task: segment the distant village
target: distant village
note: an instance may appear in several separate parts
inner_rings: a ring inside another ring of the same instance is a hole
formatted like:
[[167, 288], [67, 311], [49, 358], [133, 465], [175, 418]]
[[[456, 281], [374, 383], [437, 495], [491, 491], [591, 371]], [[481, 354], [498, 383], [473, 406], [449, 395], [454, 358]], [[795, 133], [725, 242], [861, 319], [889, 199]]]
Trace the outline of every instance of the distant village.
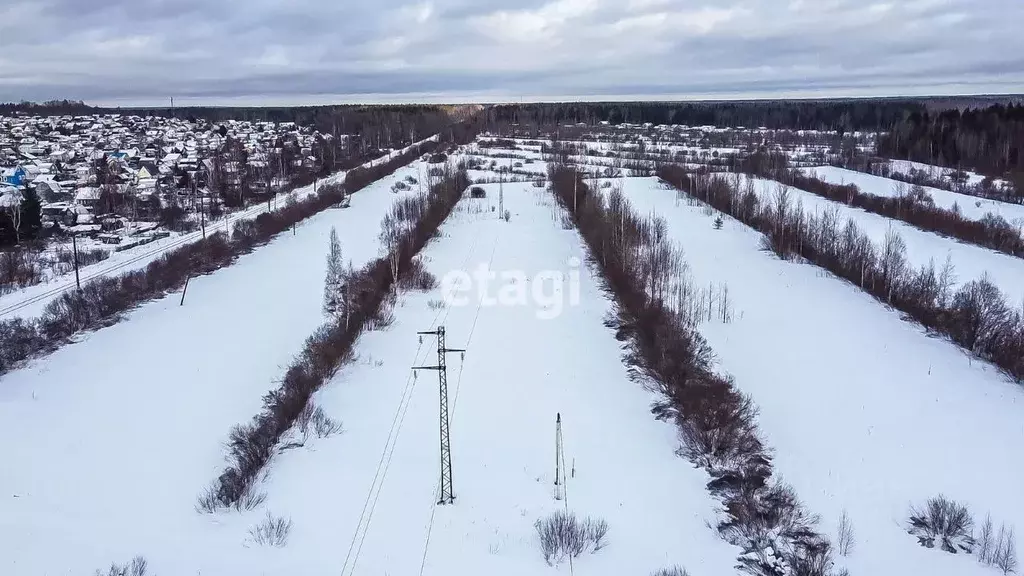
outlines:
[[202, 120], [187, 120], [163, 117], [109, 114], [81, 116], [0, 116], [0, 208], [6, 216], [0, 245], [22, 240], [71, 232], [101, 238], [105, 243], [120, 244], [131, 236], [159, 228], [181, 231], [196, 228], [198, 221], [265, 199], [294, 177], [319, 171], [336, 158], [344, 142], [291, 123], [229, 121], [215, 124]]

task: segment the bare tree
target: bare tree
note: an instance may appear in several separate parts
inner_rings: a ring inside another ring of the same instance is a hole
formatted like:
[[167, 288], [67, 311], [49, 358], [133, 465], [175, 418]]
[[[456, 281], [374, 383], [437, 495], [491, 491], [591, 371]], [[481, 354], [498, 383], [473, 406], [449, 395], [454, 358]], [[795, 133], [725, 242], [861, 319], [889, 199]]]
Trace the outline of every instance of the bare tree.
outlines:
[[991, 564], [994, 551], [994, 531], [993, 522], [990, 514], [988, 514], [982, 527], [976, 542], [977, 546], [977, 554], [979, 562], [987, 564]]
[[15, 242], [20, 244], [20, 231], [22, 220], [22, 196], [20, 192], [16, 191], [15, 192], [0, 196], [0, 198], [3, 202], [3, 208], [11, 222], [15, 235]]
[[[1003, 541], [997, 547], [1000, 551], [994, 558], [993, 564], [1002, 571], [1004, 575], [1015, 573], [1018, 565], [1016, 549], [1014, 529], [1011, 527], [1005, 534]], [[1004, 532], [1001, 528], [1000, 533]]]
[[342, 261], [342, 251], [336, 229], [333, 226], [330, 232], [329, 249], [327, 259], [327, 269], [324, 288], [323, 305], [324, 313], [332, 316], [337, 315], [343, 311], [343, 297], [344, 273]]
[[855, 539], [853, 526], [846, 510], [844, 509], [840, 517], [837, 532], [837, 538], [836, 543], [839, 553], [843, 556], [847, 556], [853, 549], [855, 545]]
[[883, 281], [887, 292], [887, 300], [891, 302], [899, 280], [904, 274], [906, 270], [906, 245], [902, 238], [891, 226], [886, 233], [880, 257], [881, 272]]

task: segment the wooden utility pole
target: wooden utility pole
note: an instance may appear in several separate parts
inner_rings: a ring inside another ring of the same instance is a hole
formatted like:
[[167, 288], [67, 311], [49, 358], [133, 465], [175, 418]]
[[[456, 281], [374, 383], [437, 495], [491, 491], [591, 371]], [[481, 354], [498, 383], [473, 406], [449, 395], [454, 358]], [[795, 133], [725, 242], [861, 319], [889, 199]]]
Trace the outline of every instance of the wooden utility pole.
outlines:
[[81, 291], [80, 277], [79, 272], [79, 261], [78, 257], [76, 237], [76, 233], [72, 233], [73, 253], [73, 259], [75, 274], [77, 291]]
[[556, 451], [555, 490], [555, 500], [562, 500], [564, 497], [564, 487], [565, 481], [562, 463], [564, 459], [562, 449], [562, 429], [560, 413], [556, 414], [556, 434], [555, 445]]
[[438, 364], [433, 366], [419, 366], [412, 369], [417, 370], [435, 370], [439, 373], [440, 411], [439, 425], [440, 439], [440, 452], [441, 458], [440, 467], [441, 489], [438, 504], [450, 504], [454, 503], [451, 460], [448, 395], [446, 365], [446, 352], [465, 352], [465, 349], [453, 349], [445, 347], [445, 328], [441, 326], [433, 331], [422, 331], [417, 333], [421, 335], [433, 335], [437, 337], [438, 347]]

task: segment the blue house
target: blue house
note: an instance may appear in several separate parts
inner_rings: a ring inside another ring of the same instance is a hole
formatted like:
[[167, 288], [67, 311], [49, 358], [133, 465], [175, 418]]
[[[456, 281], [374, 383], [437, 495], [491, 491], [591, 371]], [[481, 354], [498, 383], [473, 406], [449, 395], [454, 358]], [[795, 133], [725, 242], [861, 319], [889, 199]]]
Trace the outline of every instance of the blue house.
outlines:
[[20, 166], [19, 167], [4, 169], [0, 170], [0, 182], [11, 186], [18, 187], [22, 186], [24, 183], [26, 171]]

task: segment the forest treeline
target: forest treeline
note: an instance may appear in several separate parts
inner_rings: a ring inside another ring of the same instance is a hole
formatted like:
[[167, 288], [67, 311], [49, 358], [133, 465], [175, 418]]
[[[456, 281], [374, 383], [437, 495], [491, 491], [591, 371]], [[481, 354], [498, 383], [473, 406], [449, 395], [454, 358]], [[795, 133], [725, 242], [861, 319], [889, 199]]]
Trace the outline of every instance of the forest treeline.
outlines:
[[915, 112], [892, 125], [878, 142], [878, 152], [881, 156], [910, 160], [952, 168], [968, 169], [981, 173], [1011, 180], [1018, 190], [1024, 189], [1024, 105], [1016, 104], [1005, 105], [997, 104], [985, 108], [961, 110], [953, 109], [930, 113], [926, 111]]
[[548, 125], [581, 122], [591, 124], [599, 122], [640, 124], [644, 123], [728, 127], [823, 130], [828, 131], [881, 130], [915, 113], [923, 113], [926, 107], [919, 100], [828, 100], [812, 101], [786, 100], [735, 102], [665, 102], [563, 103], [511, 104], [490, 107], [487, 112], [493, 122]]

